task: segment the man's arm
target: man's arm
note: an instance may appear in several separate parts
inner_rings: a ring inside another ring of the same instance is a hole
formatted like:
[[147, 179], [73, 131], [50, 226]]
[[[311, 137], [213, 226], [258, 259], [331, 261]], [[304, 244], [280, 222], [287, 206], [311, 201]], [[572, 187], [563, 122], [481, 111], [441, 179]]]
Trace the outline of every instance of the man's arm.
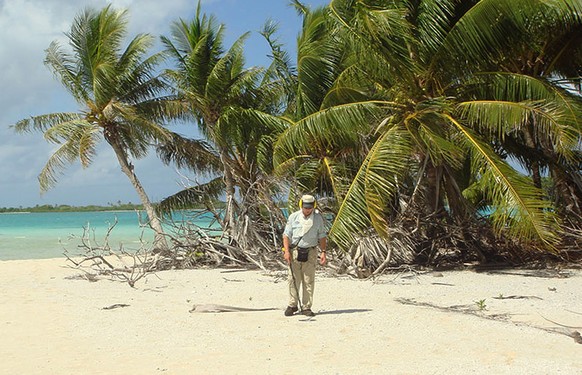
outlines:
[[324, 237], [319, 240], [319, 246], [321, 250], [320, 264], [323, 265], [325, 265], [327, 261], [326, 255], [327, 239], [328, 238]]
[[291, 259], [290, 253], [289, 246], [290, 243], [289, 238], [287, 235], [283, 235], [283, 244], [284, 258], [287, 263], [290, 263]]

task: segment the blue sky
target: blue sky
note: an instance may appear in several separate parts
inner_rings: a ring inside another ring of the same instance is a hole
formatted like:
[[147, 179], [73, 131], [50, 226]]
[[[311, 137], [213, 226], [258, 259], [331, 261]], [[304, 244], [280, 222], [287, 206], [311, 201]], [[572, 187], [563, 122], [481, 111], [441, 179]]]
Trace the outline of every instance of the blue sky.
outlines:
[[[88, 205], [93, 204], [103, 205], [120, 201], [139, 203], [139, 199], [126, 177], [121, 172], [114, 155], [104, 143], [89, 169], [82, 169], [77, 162], [67, 168], [56, 187], [41, 196], [37, 177], [56, 146], [46, 142], [40, 133], [20, 135], [8, 127], [19, 120], [32, 116], [49, 113], [75, 111], [79, 108], [44, 64], [44, 51], [52, 40], [64, 40], [64, 32], [68, 31], [74, 16], [88, 6], [100, 9], [108, 4], [129, 10], [129, 36], [144, 32], [157, 36], [168, 35], [171, 22], [179, 18], [190, 19], [196, 8], [197, 0], [0, 0], [0, 81], [2, 85], [0, 92], [0, 207], [24, 207], [48, 204]], [[279, 23], [279, 37], [293, 51], [301, 20], [287, 0], [202, 0], [202, 12], [215, 15], [226, 27], [226, 47], [248, 30], [252, 33], [245, 43], [246, 57], [248, 66], [268, 64], [268, 46], [257, 32], [268, 18]], [[136, 171], [151, 199], [157, 201], [182, 189], [189, 181], [172, 168], [160, 164], [153, 151], [147, 158], [134, 162]], [[302, 0], [305, 5], [316, 7], [327, 4], [330, 0]], [[174, 129], [186, 134], [194, 125]]]

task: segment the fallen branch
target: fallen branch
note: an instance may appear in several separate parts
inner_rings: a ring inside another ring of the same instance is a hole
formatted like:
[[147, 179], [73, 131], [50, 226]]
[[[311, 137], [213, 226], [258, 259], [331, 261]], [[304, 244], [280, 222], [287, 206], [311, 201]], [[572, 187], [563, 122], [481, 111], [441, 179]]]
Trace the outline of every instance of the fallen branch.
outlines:
[[495, 299], [505, 300], [506, 299], [533, 299], [544, 300], [540, 297], [536, 296], [531, 296], [513, 295], [507, 296], [499, 295], [501, 296], [493, 297]]
[[[480, 313], [480, 311], [468, 307], [471, 305], [441, 306], [425, 302], [420, 302], [413, 299], [405, 298], [396, 298], [395, 301], [402, 304], [409, 305], [433, 308], [441, 311], [468, 314], [491, 320], [506, 322], [510, 322], [507, 317], [507, 314], [495, 314], [489, 315]], [[529, 327], [551, 333], [561, 334], [570, 337], [574, 339], [577, 344], [582, 344], [582, 337], [578, 331], [566, 331], [557, 329], [547, 328], [537, 326], [521, 322], [510, 321], [515, 325]], [[582, 328], [582, 327], [571, 327], [559, 324], [548, 319], [544, 318], [549, 321], [565, 328]]]
[[120, 303], [119, 304], [115, 304], [101, 308], [104, 310], [109, 310], [118, 308], [127, 307], [131, 305]]
[[582, 329], [582, 327], [576, 326], [570, 326], [562, 324], [559, 323], [549, 319], [540, 314], [541, 317], [546, 320], [556, 325], [567, 328], [576, 329]]
[[[77, 260], [66, 251], [64, 254], [68, 262], [72, 263], [74, 268], [85, 272], [85, 278], [91, 281], [96, 281], [98, 275], [104, 275], [108, 277], [126, 282], [133, 288], [136, 282], [156, 270], [159, 257], [158, 253], [152, 257], [151, 251], [145, 248], [142, 238], [140, 238], [141, 248], [134, 252], [125, 251], [121, 244], [119, 253], [112, 251], [109, 245], [109, 237], [113, 229], [117, 223], [117, 218], [114, 224], [109, 227], [104, 239], [103, 245], [93, 247], [92, 243], [96, 244], [96, 240], [90, 241], [90, 232], [88, 224], [84, 229], [83, 235], [79, 247], [84, 250]], [[112, 259], [116, 259], [122, 266], [115, 265]], [[131, 264], [127, 264], [126, 260], [131, 260]]]
[[277, 308], [248, 308], [232, 306], [215, 304], [195, 304], [191, 310], [188, 311], [191, 313], [210, 313], [233, 312], [255, 312], [262, 311], [277, 310]]

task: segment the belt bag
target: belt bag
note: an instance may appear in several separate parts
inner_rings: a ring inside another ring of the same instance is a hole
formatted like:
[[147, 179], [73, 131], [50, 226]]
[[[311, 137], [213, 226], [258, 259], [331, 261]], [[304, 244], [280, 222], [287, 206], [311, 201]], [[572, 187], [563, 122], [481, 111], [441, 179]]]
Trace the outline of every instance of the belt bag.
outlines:
[[301, 262], [305, 262], [308, 260], [308, 256], [310, 248], [297, 247], [297, 261]]

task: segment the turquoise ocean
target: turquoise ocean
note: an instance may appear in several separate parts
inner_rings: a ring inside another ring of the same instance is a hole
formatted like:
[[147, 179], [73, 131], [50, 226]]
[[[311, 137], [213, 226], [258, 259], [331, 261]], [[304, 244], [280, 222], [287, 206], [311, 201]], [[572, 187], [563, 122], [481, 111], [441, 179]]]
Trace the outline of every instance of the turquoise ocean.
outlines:
[[[98, 244], [102, 244], [110, 226], [115, 225], [109, 236], [109, 245], [114, 250], [118, 250], [120, 246], [129, 251], [139, 249], [142, 242], [150, 246], [153, 239], [153, 232], [147, 227], [140, 226], [138, 213], [131, 211], [100, 211], [98, 212], [58, 212], [36, 213], [0, 213], [0, 260], [14, 260], [60, 258], [64, 256], [65, 251], [72, 256], [82, 254], [83, 250], [79, 247], [84, 231], [84, 227], [88, 229], [89, 238], [94, 239]], [[208, 214], [200, 216], [193, 213], [184, 215], [176, 220], [188, 220], [204, 228], [216, 225]], [[143, 211], [141, 216], [145, 218]]]

